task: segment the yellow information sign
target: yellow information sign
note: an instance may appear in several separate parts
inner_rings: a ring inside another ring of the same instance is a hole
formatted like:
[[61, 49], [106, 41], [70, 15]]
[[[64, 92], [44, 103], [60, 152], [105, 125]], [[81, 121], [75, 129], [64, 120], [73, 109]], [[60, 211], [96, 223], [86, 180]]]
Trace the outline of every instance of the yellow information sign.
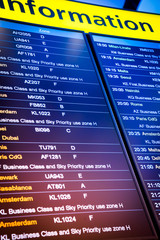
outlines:
[[120, 36], [136, 38], [154, 40], [160, 40], [160, 28], [159, 26], [160, 16], [158, 15], [122, 10], [87, 4], [69, 1], [55, 0], [12, 0], [0, 0], [0, 14], [1, 18], [5, 18], [20, 21], [31, 23], [40, 24], [48, 26], [71, 29], [80, 30], [82, 31]]

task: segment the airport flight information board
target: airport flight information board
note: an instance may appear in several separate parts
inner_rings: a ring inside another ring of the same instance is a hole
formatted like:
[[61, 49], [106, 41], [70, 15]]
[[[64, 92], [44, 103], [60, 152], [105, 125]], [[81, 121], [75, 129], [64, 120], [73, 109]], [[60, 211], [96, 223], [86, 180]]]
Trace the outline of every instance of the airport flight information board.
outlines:
[[0, 125], [0, 207], [0, 235], [1, 239], [13, 240], [20, 239], [125, 239], [155, 239], [155, 233], [140, 193], [117, 129], [97, 73], [84, 34], [80, 32], [66, 31], [1, 21], [0, 26]]
[[109, 92], [113, 105], [122, 127], [137, 169], [154, 213], [158, 224], [160, 223], [160, 144], [160, 44], [155, 42], [126, 39], [93, 35], [92, 41], [93, 40], [96, 52]]

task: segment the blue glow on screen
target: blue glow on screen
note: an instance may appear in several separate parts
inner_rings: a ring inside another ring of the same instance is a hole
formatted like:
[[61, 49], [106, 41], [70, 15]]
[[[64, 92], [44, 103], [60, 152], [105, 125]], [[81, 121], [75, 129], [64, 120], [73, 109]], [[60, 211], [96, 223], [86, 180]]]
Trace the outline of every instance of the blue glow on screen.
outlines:
[[[20, 24], [10, 22], [9, 27], [11, 29], [15, 29], [21, 31], [26, 31], [35, 33], [39, 33], [44, 34], [57, 36], [74, 38], [77, 39], [83, 39], [83, 34], [78, 32], [73, 32], [62, 30], [61, 31], [54, 29], [50, 29], [42, 27], [35, 27], [30, 25]], [[8, 22], [2, 21], [0, 23], [0, 27], [4, 28], [8, 28]]]
[[94, 34], [93, 39], [97, 42], [101, 42], [113, 44], [116, 44], [129, 45], [141, 47], [154, 48], [160, 48], [160, 43], [152, 42], [148, 42], [142, 41], [142, 42], [140, 41], [127, 39], [113, 38], [110, 37], [96, 36]]

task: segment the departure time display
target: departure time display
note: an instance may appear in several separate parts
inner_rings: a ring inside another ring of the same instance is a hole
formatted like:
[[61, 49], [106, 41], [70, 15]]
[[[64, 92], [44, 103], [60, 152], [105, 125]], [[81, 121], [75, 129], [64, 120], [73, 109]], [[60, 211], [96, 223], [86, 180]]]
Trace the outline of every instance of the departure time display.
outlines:
[[1, 78], [0, 85], [0, 151], [0, 213], [1, 217], [0, 224], [0, 238], [9, 240], [24, 239], [118, 239], [155, 239], [155, 234], [139, 191], [120, 137], [102, 87], [84, 34], [80, 32], [66, 31], [26, 25], [9, 22], [1, 21], [0, 26], [0, 74]]

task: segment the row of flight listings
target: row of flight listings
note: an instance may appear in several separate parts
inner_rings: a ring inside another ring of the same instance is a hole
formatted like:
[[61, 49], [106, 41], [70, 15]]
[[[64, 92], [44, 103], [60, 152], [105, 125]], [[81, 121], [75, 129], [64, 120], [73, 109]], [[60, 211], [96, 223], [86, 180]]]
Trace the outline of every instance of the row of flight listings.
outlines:
[[[48, 28], [6, 21], [2, 20], [0, 30], [0, 74], [1, 78], [0, 87], [0, 137], [0, 162], [0, 190], [1, 194], [0, 201], [1, 208], [0, 235], [0, 240], [33, 239], [98, 239], [158, 239], [160, 214], [159, 149], [159, 119], [159, 93], [159, 45], [155, 42], [116, 38], [91, 34], [90, 39], [97, 64], [96, 66], [89, 44], [84, 33], [80, 32]], [[143, 197], [133, 169], [132, 164], [138, 177], [144, 195]], [[125, 146], [126, 146], [132, 160], [131, 165]], [[104, 81], [104, 87], [101, 82], [100, 73]], [[120, 127], [122, 136], [118, 129], [116, 119]], [[111, 111], [115, 112], [116, 121]], [[111, 110], [108, 97], [112, 106]]]

